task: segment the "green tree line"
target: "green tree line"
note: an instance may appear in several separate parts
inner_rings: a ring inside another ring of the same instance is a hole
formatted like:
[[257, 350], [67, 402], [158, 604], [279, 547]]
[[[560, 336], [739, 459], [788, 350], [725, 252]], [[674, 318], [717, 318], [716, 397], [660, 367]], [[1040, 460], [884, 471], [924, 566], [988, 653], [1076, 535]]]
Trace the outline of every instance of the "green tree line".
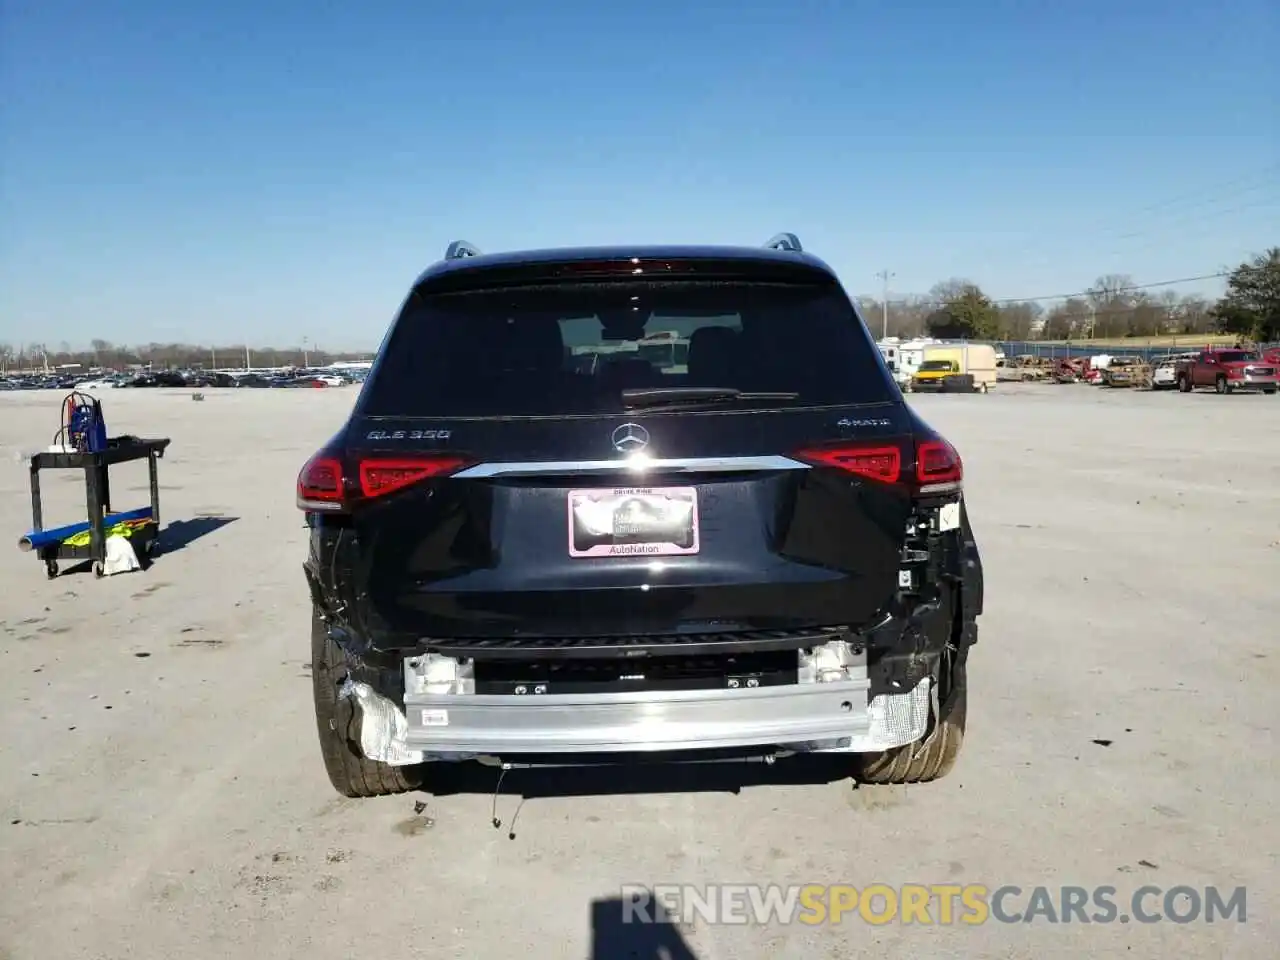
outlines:
[[[1280, 247], [1274, 247], [1229, 271], [1224, 295], [1215, 302], [1170, 291], [1143, 290], [1127, 275], [1100, 276], [1086, 292], [1048, 306], [1038, 301], [996, 302], [971, 280], [953, 279], [936, 284], [928, 295], [883, 303], [869, 297], [858, 298], [868, 322], [876, 336], [886, 334], [903, 338], [923, 335], [981, 340], [1055, 340], [1228, 333], [1261, 342], [1280, 341]], [[174, 343], [127, 346], [95, 339], [86, 351], [62, 342], [55, 347], [42, 343], [0, 344], [0, 370], [18, 370], [78, 364], [83, 368], [232, 369], [250, 367], [321, 366], [337, 360], [367, 359], [369, 354], [341, 353], [297, 347], [210, 346]]]
[[858, 298], [873, 333], [900, 337], [929, 336], [983, 340], [1058, 340], [1228, 333], [1261, 342], [1280, 340], [1280, 248], [1273, 248], [1228, 272], [1225, 294], [1214, 303], [1199, 296], [1143, 289], [1128, 275], [1100, 276], [1086, 292], [1049, 305], [1039, 301], [995, 301], [977, 284], [965, 279], [952, 279], [935, 285], [928, 295], [884, 303], [868, 296]]

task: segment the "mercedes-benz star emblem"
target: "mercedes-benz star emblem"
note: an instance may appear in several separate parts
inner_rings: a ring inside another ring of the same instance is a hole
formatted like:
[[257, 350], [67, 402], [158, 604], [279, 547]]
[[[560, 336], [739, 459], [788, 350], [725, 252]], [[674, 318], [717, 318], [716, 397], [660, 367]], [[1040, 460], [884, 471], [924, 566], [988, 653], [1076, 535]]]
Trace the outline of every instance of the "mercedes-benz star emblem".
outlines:
[[613, 431], [611, 439], [614, 447], [617, 451], [624, 453], [634, 453], [646, 447], [649, 442], [649, 434], [646, 428], [638, 424], [632, 423], [627, 423], [618, 427]]

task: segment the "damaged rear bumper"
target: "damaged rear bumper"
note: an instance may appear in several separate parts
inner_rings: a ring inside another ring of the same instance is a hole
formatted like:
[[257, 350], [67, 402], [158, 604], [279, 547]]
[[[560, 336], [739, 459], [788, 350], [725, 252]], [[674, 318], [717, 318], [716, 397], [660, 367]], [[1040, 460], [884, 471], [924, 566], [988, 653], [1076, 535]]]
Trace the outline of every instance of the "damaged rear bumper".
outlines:
[[729, 748], [755, 748], [799, 752], [877, 752], [914, 742], [926, 735], [934, 698], [933, 678], [925, 676], [903, 692], [872, 695], [864, 656], [843, 645], [810, 657], [817, 663], [799, 663], [799, 683], [739, 689], [652, 690], [600, 693], [477, 695], [465, 692], [465, 679], [440, 680], [440, 662], [425, 657], [406, 660], [404, 708], [362, 683], [348, 683], [342, 693], [358, 700], [362, 711], [361, 747], [367, 758], [395, 765], [529, 754], [618, 754]]
[[[797, 658], [774, 666], [784, 681], [750, 685], [729, 667], [690, 686], [633, 688], [634, 676], [604, 689], [568, 688], [538, 681], [532, 668], [497, 692], [491, 672], [495, 650], [442, 640], [397, 651], [376, 649], [340, 614], [330, 620], [331, 635], [347, 653], [353, 675], [340, 692], [360, 705], [360, 748], [368, 759], [394, 765], [477, 759], [517, 760], [522, 755], [591, 756], [741, 750], [763, 754], [790, 752], [876, 753], [923, 740], [967, 653], [975, 643], [984, 594], [982, 566], [962, 503], [957, 537], [935, 512], [909, 530], [892, 614], [872, 628], [815, 628], [787, 653], [772, 650], [769, 656]], [[545, 645], [505, 652], [500, 660], [549, 658], [556, 652]], [[683, 656], [683, 648], [649, 637], [653, 658]], [[318, 610], [326, 607], [327, 593], [309, 576]], [[614, 663], [628, 660], [612, 650]], [[592, 649], [594, 659], [611, 653]]]

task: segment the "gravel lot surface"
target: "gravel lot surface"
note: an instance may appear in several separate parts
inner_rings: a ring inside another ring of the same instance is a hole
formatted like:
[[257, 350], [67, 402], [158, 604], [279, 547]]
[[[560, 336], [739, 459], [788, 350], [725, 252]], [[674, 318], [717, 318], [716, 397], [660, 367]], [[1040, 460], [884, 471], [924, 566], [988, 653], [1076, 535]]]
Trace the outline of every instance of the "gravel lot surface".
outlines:
[[[0, 750], [0, 957], [8, 960], [225, 958], [562, 957], [731, 959], [875, 956], [889, 958], [1274, 957], [1280, 933], [1277, 725], [1280, 678], [1280, 402], [1275, 397], [1156, 394], [1074, 387], [1005, 386], [989, 396], [912, 398], [965, 455], [969, 505], [986, 563], [989, 603], [970, 662], [970, 733], [955, 773], [935, 785], [860, 790], [819, 764], [738, 765], [711, 773], [507, 774], [492, 827], [492, 771], [452, 774], [436, 794], [347, 802], [329, 788], [316, 744], [309, 678], [308, 600], [300, 568], [306, 536], [292, 498], [297, 467], [344, 421], [352, 391], [208, 390], [202, 404], [183, 391], [104, 391], [109, 431], [173, 438], [160, 472], [168, 548], [150, 571], [100, 580], [75, 571], [48, 582], [39, 561], [12, 546], [31, 523], [24, 456], [48, 443], [57, 425], [59, 393], [0, 393], [0, 522], [10, 546], [0, 552], [0, 645], [5, 673]], [[1006, 909], [1024, 911], [1033, 887], [1113, 885], [1122, 914], [1140, 886], [1247, 888], [1247, 922], [937, 924], [844, 924], [624, 926], [616, 899], [624, 883], [1019, 884]], [[44, 475], [47, 523], [83, 517], [83, 484], [72, 473]], [[146, 466], [132, 463], [112, 472], [116, 509], [146, 504]]]

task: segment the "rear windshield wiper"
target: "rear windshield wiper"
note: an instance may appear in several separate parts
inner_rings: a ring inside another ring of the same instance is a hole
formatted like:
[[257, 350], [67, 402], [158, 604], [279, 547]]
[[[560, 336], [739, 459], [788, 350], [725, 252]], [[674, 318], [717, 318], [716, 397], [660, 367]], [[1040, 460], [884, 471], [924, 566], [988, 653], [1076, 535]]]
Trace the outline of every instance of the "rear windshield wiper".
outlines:
[[730, 387], [660, 387], [656, 388], [634, 388], [621, 390], [621, 397], [624, 407], [633, 408], [708, 403], [766, 401], [787, 401], [799, 399], [800, 394], [795, 392], [778, 392], [744, 391]]

